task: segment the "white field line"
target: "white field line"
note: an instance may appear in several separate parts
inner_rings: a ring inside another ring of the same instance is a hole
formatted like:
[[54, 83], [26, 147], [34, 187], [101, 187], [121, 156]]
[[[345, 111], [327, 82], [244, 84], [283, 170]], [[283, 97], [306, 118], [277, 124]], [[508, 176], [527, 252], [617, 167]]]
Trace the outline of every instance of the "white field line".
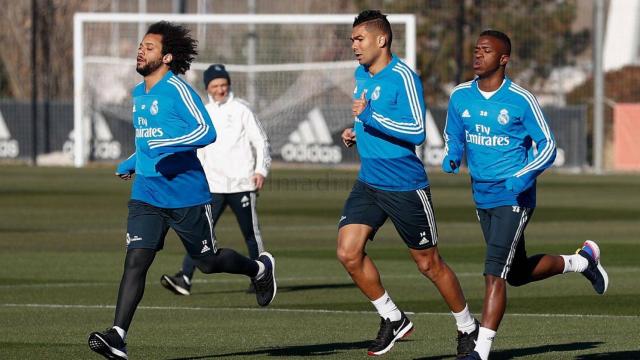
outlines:
[[[372, 311], [352, 311], [338, 310], [316, 309], [262, 308], [250, 308], [206, 307], [185, 307], [163, 306], [139, 306], [138, 309], [145, 310], [154, 310], [169, 311], [173, 310], [190, 311], [200, 311], [217, 312], [222, 311], [271, 312], [296, 313], [304, 313], [319, 314], [323, 313], [336, 314], [377, 314]], [[26, 308], [49, 309], [77, 309], [81, 310], [92, 309], [106, 309], [110, 310], [115, 309], [115, 305], [89, 305], [57, 304], [18, 304], [6, 303], [0, 305], [0, 307], [7, 308]], [[596, 318], [619, 319], [626, 319], [639, 320], [640, 316], [626, 315], [583, 314], [530, 314], [522, 313], [508, 314], [504, 316], [513, 317], [527, 317], [550, 318], [556, 317], [571, 318]], [[451, 313], [417, 312], [406, 312], [409, 314], [420, 316], [451, 316]]]
[[[88, 287], [111, 286], [119, 283], [117, 280], [110, 282], [75, 282], [36, 284], [20, 284], [0, 285], [0, 291], [6, 289], [37, 288], [57, 288], [80, 287]], [[278, 277], [278, 282], [284, 282], [315, 281], [319, 282], [334, 281], [351, 281], [348, 276], [318, 276], [294, 277]], [[240, 276], [233, 278], [226, 278], [221, 279], [217, 277], [212, 277], [208, 279], [194, 279], [192, 283], [244, 283], [248, 280], [244, 277]], [[382, 279], [420, 279], [424, 278], [417, 273], [406, 274], [382, 275]], [[607, 268], [608, 273], [626, 274], [640, 272], [640, 268], [632, 267], [621, 267], [619, 268]], [[475, 277], [482, 278], [481, 272], [458, 272], [456, 277]]]

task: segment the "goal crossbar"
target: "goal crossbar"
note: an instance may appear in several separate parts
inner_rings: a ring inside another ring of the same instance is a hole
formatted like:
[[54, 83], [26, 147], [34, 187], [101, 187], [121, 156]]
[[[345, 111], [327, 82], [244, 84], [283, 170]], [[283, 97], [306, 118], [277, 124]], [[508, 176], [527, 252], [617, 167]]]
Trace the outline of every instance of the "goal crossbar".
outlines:
[[[84, 23], [136, 23], [141, 24], [156, 22], [161, 20], [179, 23], [242, 24], [352, 24], [355, 15], [331, 14], [209, 14], [171, 14], [149, 13], [144, 14], [134, 13], [75, 13], [74, 18], [74, 128], [74, 166], [79, 167], [84, 166], [87, 160], [85, 156], [86, 136], [83, 130], [83, 99], [84, 65], [89, 58], [84, 56], [84, 38], [83, 27]], [[416, 63], [416, 20], [413, 14], [390, 14], [387, 19], [393, 24], [405, 24], [405, 53], [404, 60], [410, 68], [415, 69]], [[337, 67], [344, 67], [344, 62], [337, 63], [279, 64], [231, 65], [228, 70], [253, 72], [270, 71], [290, 71], [311, 68], [325, 67], [329, 69]], [[109, 60], [124, 64], [124, 59], [113, 59]], [[194, 68], [205, 65], [194, 63]]]

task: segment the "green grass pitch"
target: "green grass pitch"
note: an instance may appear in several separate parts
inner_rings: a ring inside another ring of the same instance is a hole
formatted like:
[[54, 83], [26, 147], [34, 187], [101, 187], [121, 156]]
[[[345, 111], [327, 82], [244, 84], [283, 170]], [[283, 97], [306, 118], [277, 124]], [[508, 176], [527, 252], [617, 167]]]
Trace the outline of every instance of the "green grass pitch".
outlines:
[[[253, 296], [244, 293], [249, 280], [238, 276], [196, 274], [192, 296], [180, 297], [167, 292], [159, 283], [160, 274], [177, 272], [184, 251], [173, 232], [148, 273], [146, 291], [128, 335], [129, 353], [131, 359], [223, 359], [268, 358], [365, 359], [368, 341], [377, 333], [378, 319], [371, 305], [351, 282], [335, 257], [336, 223], [356, 173], [344, 170], [274, 170], [259, 198], [258, 208], [266, 247], [276, 256], [279, 287], [275, 302], [265, 310], [258, 307]], [[125, 228], [130, 184], [116, 179], [111, 168], [85, 169], [35, 168], [5, 166], [0, 169], [0, 359], [99, 359], [86, 346], [88, 333], [111, 326], [125, 251]], [[599, 242], [604, 264], [610, 275], [609, 291], [603, 297], [596, 294], [580, 274], [568, 274], [518, 288], [509, 288], [508, 310], [496, 339], [491, 359], [640, 359], [640, 187], [640, 175], [543, 175], [538, 184], [538, 208], [526, 232], [528, 253], [571, 253], [587, 238]], [[392, 225], [387, 223], [367, 249], [380, 269], [385, 286], [398, 305], [409, 313], [417, 329], [407, 341], [400, 342], [385, 356], [390, 359], [452, 359], [455, 348], [455, 324], [434, 287], [419, 274]], [[442, 256], [458, 274], [473, 313], [479, 316], [484, 288], [482, 269], [484, 247], [471, 198], [468, 175], [446, 176], [434, 170], [430, 176]], [[217, 226], [219, 245], [247, 252], [233, 216], [228, 210]]]

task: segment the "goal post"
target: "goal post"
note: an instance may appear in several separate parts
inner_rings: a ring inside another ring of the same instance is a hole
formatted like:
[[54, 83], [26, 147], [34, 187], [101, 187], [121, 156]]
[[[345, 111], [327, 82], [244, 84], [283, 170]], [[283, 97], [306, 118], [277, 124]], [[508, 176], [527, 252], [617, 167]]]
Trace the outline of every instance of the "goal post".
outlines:
[[[343, 160], [333, 141], [338, 128], [349, 123], [350, 98], [353, 88], [353, 72], [357, 65], [351, 50], [349, 38], [355, 15], [239, 14], [146, 14], [124, 13], [77, 13], [74, 17], [74, 129], [65, 148], [72, 152], [75, 167], [84, 167], [89, 160], [116, 160], [129, 156], [133, 145], [130, 90], [142, 79], [135, 71], [135, 55], [138, 45], [149, 24], [163, 20], [183, 25], [192, 30], [192, 36], [198, 40], [199, 53], [185, 77], [205, 100], [206, 96], [202, 82], [202, 72], [212, 63], [224, 63], [231, 74], [232, 89], [237, 96], [248, 100], [269, 134], [276, 158], [297, 162], [339, 163]], [[416, 67], [416, 16], [409, 14], [392, 14], [388, 16], [394, 32], [392, 50], [412, 68]]]

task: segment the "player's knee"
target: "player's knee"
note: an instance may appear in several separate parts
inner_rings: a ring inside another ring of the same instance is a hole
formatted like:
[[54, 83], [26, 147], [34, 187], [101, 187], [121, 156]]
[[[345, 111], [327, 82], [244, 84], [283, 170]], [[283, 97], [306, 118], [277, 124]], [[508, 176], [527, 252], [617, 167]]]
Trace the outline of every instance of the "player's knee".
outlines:
[[434, 279], [438, 278], [440, 275], [444, 273], [444, 269], [441, 263], [428, 262], [424, 262], [419, 264], [418, 263], [418, 268], [421, 273], [428, 278], [433, 280]]
[[345, 249], [338, 247], [336, 251], [336, 255], [339, 261], [343, 264], [345, 264], [353, 261], [353, 253]]
[[444, 269], [444, 263], [441, 258], [437, 252], [433, 251], [424, 256], [422, 256], [418, 259], [416, 259], [416, 264], [419, 270], [422, 274], [430, 279], [433, 279], [440, 275]]
[[530, 282], [529, 277], [525, 276], [521, 274], [512, 274], [510, 273], [507, 277], [507, 283], [512, 286], [517, 287], [524, 285]]
[[129, 249], [127, 253], [125, 260], [125, 271], [141, 271], [145, 272], [152, 263], [155, 256], [155, 251], [151, 249]]
[[358, 267], [358, 266], [362, 261], [363, 256], [364, 256], [362, 252], [356, 251], [351, 250], [338, 247], [336, 254], [338, 259], [343, 265], [347, 270]]

